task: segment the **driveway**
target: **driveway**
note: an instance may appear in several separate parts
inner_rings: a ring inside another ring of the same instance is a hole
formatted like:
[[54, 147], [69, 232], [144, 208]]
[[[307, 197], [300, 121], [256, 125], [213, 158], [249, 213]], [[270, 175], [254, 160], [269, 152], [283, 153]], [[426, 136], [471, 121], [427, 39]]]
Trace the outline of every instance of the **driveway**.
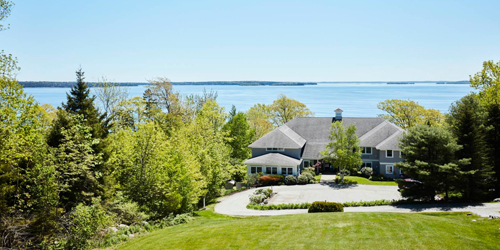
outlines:
[[[278, 193], [269, 201], [269, 204], [298, 203], [320, 201], [344, 202], [351, 201], [366, 201], [386, 199], [402, 199], [399, 193], [396, 186], [353, 185], [337, 185], [329, 183], [322, 183], [320, 184], [315, 184], [288, 186], [273, 186], [273, 191]], [[247, 209], [246, 207], [249, 203], [248, 197], [257, 189], [251, 189], [221, 198], [219, 203], [215, 206], [215, 212], [223, 214], [232, 215], [266, 216], [273, 215], [304, 213], [308, 211], [303, 209], [297, 210], [270, 210], [264, 211]]]
[[[270, 200], [270, 204], [295, 203], [322, 201], [344, 202], [353, 201], [367, 201], [385, 199], [389, 200], [401, 198], [396, 186], [351, 185], [337, 185], [329, 183], [322, 183], [320, 184], [315, 184], [291, 186], [279, 186], [273, 187], [273, 191], [278, 193]], [[480, 203], [478, 204], [464, 204], [434, 205], [430, 204], [414, 205], [381, 206], [365, 207], [348, 207], [344, 208], [344, 212], [399, 212], [403, 213], [414, 212], [454, 212], [469, 211], [484, 217], [492, 216], [500, 216], [500, 203]], [[228, 215], [237, 216], [267, 216], [291, 214], [307, 213], [307, 209], [283, 210], [255, 210], [247, 209], [246, 205], [250, 203], [248, 197], [257, 189], [251, 189], [220, 198], [218, 203], [215, 207], [215, 212]]]

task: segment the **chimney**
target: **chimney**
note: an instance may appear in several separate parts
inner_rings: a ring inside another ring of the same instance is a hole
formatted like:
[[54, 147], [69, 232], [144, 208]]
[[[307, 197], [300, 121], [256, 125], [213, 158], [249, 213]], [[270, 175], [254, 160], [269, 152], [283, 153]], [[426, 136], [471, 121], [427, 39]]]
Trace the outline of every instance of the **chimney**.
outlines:
[[338, 121], [342, 121], [342, 113], [344, 111], [339, 108], [335, 110], [335, 120]]

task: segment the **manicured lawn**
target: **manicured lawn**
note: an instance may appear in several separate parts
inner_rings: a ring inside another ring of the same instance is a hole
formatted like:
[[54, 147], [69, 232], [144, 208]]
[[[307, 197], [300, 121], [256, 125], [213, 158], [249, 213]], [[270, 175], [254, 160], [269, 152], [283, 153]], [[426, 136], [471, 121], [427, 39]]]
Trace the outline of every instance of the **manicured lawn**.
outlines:
[[139, 237], [116, 247], [120, 249], [500, 249], [500, 220], [491, 220], [474, 216], [468, 216], [464, 213], [434, 213], [428, 214], [420, 213], [416, 214], [396, 213], [333, 213], [289, 215], [281, 216], [236, 218], [215, 214], [211, 210], [201, 212], [195, 221], [185, 224], [153, 232]]
[[357, 184], [370, 185], [382, 185], [395, 186], [399, 185], [396, 182], [392, 181], [372, 181], [368, 179], [362, 177], [354, 176], [346, 176], [348, 177], [343, 177], [348, 180], [357, 182]]

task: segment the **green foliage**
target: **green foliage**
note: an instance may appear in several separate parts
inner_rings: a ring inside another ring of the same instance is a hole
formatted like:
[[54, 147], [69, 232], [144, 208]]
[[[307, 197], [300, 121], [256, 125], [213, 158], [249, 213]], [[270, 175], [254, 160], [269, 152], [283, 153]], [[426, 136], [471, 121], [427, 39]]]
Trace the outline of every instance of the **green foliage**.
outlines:
[[313, 183], [315, 182], [315, 178], [314, 177], [311, 173], [306, 171], [305, 173], [304, 170], [301, 174], [301, 176], [306, 176], [306, 177], [308, 181], [308, 183]]
[[[395, 164], [395, 167], [401, 169], [404, 173], [413, 178], [423, 182], [423, 184], [436, 192], [444, 192], [447, 194], [450, 189], [459, 182], [464, 174], [459, 167], [469, 163], [469, 159], [456, 159], [456, 152], [462, 148], [457, 143], [451, 132], [446, 129], [439, 127], [434, 127], [423, 125], [418, 125], [408, 130], [401, 140], [401, 144], [402, 152], [405, 156], [405, 161]], [[434, 199], [434, 195], [429, 195], [427, 199]]]
[[373, 172], [373, 169], [369, 167], [364, 167], [362, 168], [361, 168], [360, 172], [362, 177], [366, 178], [370, 178], [368, 177], [372, 176]]
[[297, 179], [297, 184], [304, 185], [304, 184], [308, 184], [309, 182], [309, 178], [305, 175], [300, 175]]
[[387, 112], [387, 114], [382, 114], [378, 116], [387, 120], [404, 129], [407, 129], [417, 125], [422, 124], [436, 126], [441, 126], [444, 121], [444, 115], [440, 111], [433, 109], [426, 109], [415, 101], [407, 100], [390, 99], [379, 103], [377, 106], [380, 110]]
[[68, 237], [67, 241], [65, 245], [65, 249], [89, 249], [98, 246], [104, 239], [104, 235], [99, 233], [101, 231], [108, 226], [111, 225], [111, 219], [98, 204], [95, 203], [89, 206], [80, 204], [69, 214]]
[[108, 204], [108, 211], [113, 214], [114, 220], [117, 224], [124, 224], [129, 225], [140, 224], [145, 221], [150, 217], [143, 212], [141, 212], [138, 204], [125, 198], [119, 191], [114, 200]]
[[307, 209], [310, 207], [311, 203], [307, 203], [293, 204], [294, 203], [286, 204], [269, 205], [263, 204], [257, 204], [251, 203], [247, 205], [248, 210], [249, 209], [258, 210], [277, 210], [296, 209]]
[[259, 177], [259, 184], [262, 185], [266, 186], [269, 185], [278, 185], [278, 183], [283, 182], [283, 181], [285, 177], [282, 175], [263, 175]]
[[344, 211], [343, 207], [341, 203], [329, 202], [318, 201], [314, 202], [309, 206], [308, 213], [327, 212], [342, 212]]
[[272, 189], [268, 188], [263, 188], [265, 189], [258, 189], [254, 191], [254, 194], [257, 195], [261, 194], [265, 195], [266, 198], [268, 198], [273, 194]]
[[470, 76], [470, 82], [472, 87], [479, 91], [480, 100], [485, 104], [500, 104], [500, 61], [496, 63], [491, 60], [483, 62], [483, 69], [479, 72], [474, 75], [475, 76]]
[[346, 128], [343, 126], [343, 122], [335, 121], [337, 122], [332, 123], [330, 131], [331, 133], [329, 137], [330, 141], [327, 145], [325, 150], [320, 152], [322, 156], [324, 156], [327, 161], [331, 163], [334, 168], [340, 168], [340, 173], [341, 181], [343, 181], [345, 173], [345, 170], [362, 164], [361, 155], [361, 150], [359, 145], [360, 141], [356, 133], [356, 127], [353, 125], [351, 125]]
[[453, 104], [450, 109], [447, 119], [450, 130], [457, 139], [457, 143], [463, 147], [456, 152], [457, 157], [461, 157], [470, 159], [470, 163], [466, 164], [460, 166], [460, 170], [463, 174], [462, 181], [457, 183], [457, 188], [464, 192], [469, 200], [473, 197], [479, 198], [483, 192], [488, 189], [487, 177], [492, 175], [491, 168], [487, 161], [486, 134], [487, 129], [486, 127], [487, 113], [483, 106], [476, 95], [469, 94]]
[[259, 183], [259, 179], [261, 175], [262, 174], [247, 174], [246, 180], [246, 184], [250, 187], [257, 185]]
[[287, 185], [296, 185], [297, 183], [297, 178], [295, 176], [291, 175], [287, 175], [284, 180], [284, 183]]
[[249, 196], [250, 202], [254, 204], [260, 204], [267, 198], [266, 195], [262, 194], [254, 194]]
[[246, 187], [243, 187], [239, 189], [231, 189], [225, 190], [224, 196], [225, 194], [225, 196], [233, 193], [243, 191], [249, 188]]
[[232, 149], [231, 155], [231, 159], [236, 163], [240, 163], [245, 160], [251, 157], [251, 151], [248, 145], [253, 142], [255, 133], [254, 129], [250, 129], [250, 125], [248, 124], [246, 115], [242, 112], [236, 112], [236, 108], [233, 106], [231, 111], [229, 115], [229, 119], [224, 125], [222, 129], [227, 135], [227, 143]]
[[357, 184], [359, 183], [355, 180], [353, 180], [349, 178], [340, 179], [342, 178], [338, 176], [336, 176], [335, 181], [336, 184], [347, 184], [352, 185]]
[[273, 115], [271, 119], [275, 126], [280, 126], [290, 121], [296, 117], [306, 117], [315, 115], [306, 107], [306, 105], [296, 100], [287, 97], [283, 94], [279, 94], [277, 101], [276, 99], [271, 106], [271, 110]]
[[[0, 77], [16, 78], [17, 73], [21, 68], [17, 65], [18, 63], [17, 58], [12, 56], [12, 54], [5, 54], [4, 50], [0, 51]], [[0, 31], [1, 29], [2, 25], [0, 23]], [[1, 0], [0, 1], [0, 6], [1, 4]]]
[[[0, 21], [2, 21], [5, 19], [10, 15], [12, 7], [15, 4], [11, 1], [7, 0], [0, 0]], [[0, 24], [0, 31], [7, 29], [7, 28], [4, 27], [4, 25]]]
[[270, 105], [260, 104], [256, 104], [250, 108], [246, 113], [246, 115], [250, 128], [255, 131], [255, 140], [260, 138], [272, 130], [274, 126], [271, 121], [271, 119], [273, 116]]

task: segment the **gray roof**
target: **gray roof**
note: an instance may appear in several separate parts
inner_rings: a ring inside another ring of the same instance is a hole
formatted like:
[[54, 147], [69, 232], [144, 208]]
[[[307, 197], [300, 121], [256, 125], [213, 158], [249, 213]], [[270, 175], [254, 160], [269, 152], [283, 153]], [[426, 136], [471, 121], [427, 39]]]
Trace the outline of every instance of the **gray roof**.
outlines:
[[285, 124], [267, 134], [253, 143], [249, 145], [249, 147], [256, 148], [266, 148], [270, 147], [279, 148], [302, 148], [307, 141]]
[[300, 164], [301, 164], [302, 160], [301, 159], [297, 159], [284, 155], [280, 153], [269, 153], [263, 155], [246, 160], [244, 163], [248, 165], [274, 166], [296, 166]]
[[[250, 145], [250, 147], [257, 148], [277, 147], [280, 148], [300, 148], [305, 145], [302, 158], [307, 159], [318, 159], [322, 158], [319, 152], [324, 150], [329, 141], [331, 124], [335, 121], [335, 117], [300, 117], [294, 119], [282, 126], [269, 133]], [[359, 118], [343, 117], [344, 126], [355, 125], [357, 129], [356, 133], [360, 139], [360, 146], [365, 147], [373, 147], [380, 150], [399, 150], [399, 139], [402, 135], [404, 130], [393, 124], [381, 118]]]

